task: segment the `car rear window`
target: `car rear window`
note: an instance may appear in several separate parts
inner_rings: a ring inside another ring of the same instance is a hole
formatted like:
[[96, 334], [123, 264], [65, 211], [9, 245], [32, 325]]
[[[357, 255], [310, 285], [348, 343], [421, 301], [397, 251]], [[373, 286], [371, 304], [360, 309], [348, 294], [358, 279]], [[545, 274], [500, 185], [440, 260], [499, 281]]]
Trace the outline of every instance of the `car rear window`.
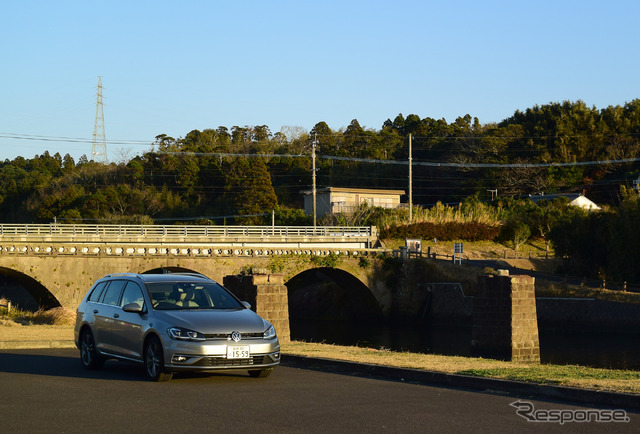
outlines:
[[93, 302], [97, 302], [99, 299], [107, 283], [108, 282], [101, 282], [97, 284], [96, 284], [89, 296], [88, 301]]
[[110, 283], [106, 290], [102, 299], [102, 303], [110, 305], [118, 305], [120, 298], [121, 293], [126, 281], [122, 280], [115, 280], [110, 282]]

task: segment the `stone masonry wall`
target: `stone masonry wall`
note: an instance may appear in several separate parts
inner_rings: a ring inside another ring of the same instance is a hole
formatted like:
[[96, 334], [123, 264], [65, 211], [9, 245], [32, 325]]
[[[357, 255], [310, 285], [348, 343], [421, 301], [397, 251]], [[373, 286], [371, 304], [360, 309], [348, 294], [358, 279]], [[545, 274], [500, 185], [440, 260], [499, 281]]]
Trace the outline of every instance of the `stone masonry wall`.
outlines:
[[540, 363], [540, 349], [534, 283], [534, 277], [521, 275], [511, 277], [511, 338], [512, 360], [517, 361], [535, 362]]
[[534, 278], [529, 276], [479, 276], [478, 281], [478, 292], [474, 301], [472, 335], [472, 344], [475, 353], [481, 356], [503, 358], [515, 361], [540, 362], [540, 352], [535, 299]]
[[282, 275], [273, 274], [265, 275], [241, 275], [225, 276], [223, 280], [223, 284], [242, 300], [249, 302], [256, 313], [273, 324], [276, 330], [278, 337], [281, 342], [290, 342], [290, 331], [288, 307], [288, 293], [287, 288], [284, 284]]

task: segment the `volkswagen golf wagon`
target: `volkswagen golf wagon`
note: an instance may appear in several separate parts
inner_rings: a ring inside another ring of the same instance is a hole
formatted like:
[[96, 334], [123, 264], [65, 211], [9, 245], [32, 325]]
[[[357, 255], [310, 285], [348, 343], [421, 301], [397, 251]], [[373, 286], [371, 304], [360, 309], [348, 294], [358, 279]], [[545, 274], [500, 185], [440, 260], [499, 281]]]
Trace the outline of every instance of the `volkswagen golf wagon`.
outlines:
[[209, 278], [195, 273], [141, 274], [108, 274], [92, 286], [78, 307], [74, 335], [75, 343], [79, 350], [82, 364], [87, 369], [99, 369], [107, 359], [120, 359], [141, 363], [148, 378], [154, 381], [169, 381], [175, 371], [246, 370], [252, 377], [268, 377], [280, 360], [280, 346], [274, 327], [250, 309], [250, 304], [241, 301], [225, 288]]

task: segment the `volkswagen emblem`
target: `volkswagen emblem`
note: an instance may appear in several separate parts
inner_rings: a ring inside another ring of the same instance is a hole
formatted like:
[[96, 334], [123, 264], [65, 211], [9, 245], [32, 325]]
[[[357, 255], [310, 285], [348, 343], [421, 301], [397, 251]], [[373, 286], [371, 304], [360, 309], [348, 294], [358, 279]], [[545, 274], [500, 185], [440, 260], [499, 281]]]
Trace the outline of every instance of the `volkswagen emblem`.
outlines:
[[231, 339], [235, 342], [239, 342], [242, 338], [241, 334], [239, 332], [235, 331], [234, 330], [231, 334]]

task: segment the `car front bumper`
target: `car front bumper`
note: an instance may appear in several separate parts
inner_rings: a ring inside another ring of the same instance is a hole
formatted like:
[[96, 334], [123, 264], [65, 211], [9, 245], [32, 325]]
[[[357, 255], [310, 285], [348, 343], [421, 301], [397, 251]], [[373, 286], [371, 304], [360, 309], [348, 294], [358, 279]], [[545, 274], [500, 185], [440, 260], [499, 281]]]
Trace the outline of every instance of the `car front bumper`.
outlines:
[[[269, 340], [249, 340], [236, 343], [226, 341], [222, 342], [210, 341], [197, 342], [187, 341], [179, 341], [168, 339], [164, 342], [164, 354], [165, 368], [172, 371], [202, 371], [236, 369], [262, 369], [278, 365], [280, 361], [280, 346], [277, 339]], [[249, 347], [249, 355], [245, 358], [228, 358], [227, 353], [230, 346], [240, 346]]]

